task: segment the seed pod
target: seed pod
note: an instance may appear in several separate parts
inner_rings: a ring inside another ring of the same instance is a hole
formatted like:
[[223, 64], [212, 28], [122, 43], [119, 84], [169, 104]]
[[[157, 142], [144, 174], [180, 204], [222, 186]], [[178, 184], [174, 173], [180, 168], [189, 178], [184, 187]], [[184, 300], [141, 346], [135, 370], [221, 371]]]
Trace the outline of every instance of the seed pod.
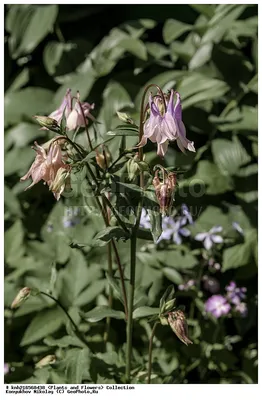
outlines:
[[185, 345], [192, 344], [194, 343], [188, 338], [188, 327], [186, 319], [184, 314], [182, 310], [177, 310], [168, 314], [168, 322], [171, 328], [176, 335]]
[[[165, 176], [163, 178], [163, 182], [160, 181], [158, 174], [158, 169], [155, 173], [155, 176], [152, 182], [155, 189], [156, 196], [159, 204], [161, 213], [164, 215], [166, 215], [171, 207], [173, 202], [176, 183], [176, 174], [174, 173], [169, 173]], [[165, 175], [166, 174], [163, 168], [163, 175]]]
[[40, 125], [45, 128], [52, 130], [59, 130], [59, 126], [56, 120], [52, 118], [44, 116], [36, 116], [38, 115], [34, 116], [34, 117], [39, 124]]
[[96, 161], [100, 168], [104, 170], [107, 169], [111, 162], [112, 157], [111, 154], [108, 149], [103, 148], [103, 151], [101, 152], [100, 153], [97, 149], [96, 152]]

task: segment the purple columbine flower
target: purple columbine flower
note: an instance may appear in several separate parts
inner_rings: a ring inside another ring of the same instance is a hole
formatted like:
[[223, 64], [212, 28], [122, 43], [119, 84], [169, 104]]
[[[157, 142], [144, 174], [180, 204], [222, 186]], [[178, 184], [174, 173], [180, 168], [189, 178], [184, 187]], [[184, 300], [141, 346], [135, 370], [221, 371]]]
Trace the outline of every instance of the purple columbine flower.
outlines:
[[234, 222], [233, 221], [232, 226], [238, 233], [239, 233], [243, 236], [244, 235], [244, 231], [243, 230], [239, 224], [240, 223]]
[[246, 317], [248, 313], [248, 311], [247, 304], [243, 302], [240, 303], [236, 305], [234, 310], [240, 314], [242, 318], [243, 317]]
[[175, 221], [172, 217], [164, 217], [162, 223], [162, 224], [163, 231], [159, 239], [159, 241], [163, 240], [170, 240], [172, 237], [172, 241], [178, 245], [182, 244], [182, 237], [186, 237], [190, 236], [191, 233], [187, 228], [183, 227], [182, 223], [182, 219], [180, 218]]
[[206, 312], [211, 313], [215, 318], [219, 318], [223, 315], [227, 315], [229, 312], [231, 308], [230, 304], [228, 303], [226, 298], [224, 296], [220, 295], [213, 295], [207, 300], [205, 304], [205, 308]]
[[220, 232], [224, 229], [220, 226], [215, 226], [208, 232], [206, 232], [200, 233], [195, 236], [195, 240], [199, 241], [203, 241], [205, 249], [209, 251], [212, 247], [214, 243], [223, 243], [223, 239], [220, 235], [216, 235], [216, 233]]
[[186, 204], [182, 204], [181, 206], [181, 210], [183, 217], [182, 216], [183, 220], [183, 225], [184, 225], [188, 222], [189, 224], [193, 224], [193, 219], [188, 207], [187, 206]]
[[[157, 153], [159, 156], [164, 157], [168, 147], [169, 141], [177, 141], [178, 146], [181, 151], [185, 153], [185, 149], [195, 152], [194, 143], [190, 141], [186, 138], [186, 130], [182, 118], [182, 110], [180, 97], [179, 93], [175, 92], [172, 89], [170, 95], [165, 95], [165, 107], [163, 104], [163, 99], [159, 94], [153, 97], [150, 93], [149, 100], [150, 116], [144, 125], [144, 134], [141, 141], [137, 146], [144, 146], [149, 139], [158, 146]], [[176, 103], [174, 107], [174, 94], [176, 94]]]
[[237, 305], [241, 303], [241, 301], [245, 299], [246, 297], [246, 293], [247, 289], [245, 287], [239, 288], [237, 286], [235, 282], [233, 281], [231, 281], [229, 285], [225, 288], [227, 292], [227, 297], [229, 301], [233, 304]]
[[147, 229], [151, 229], [150, 217], [149, 216], [146, 210], [147, 209], [142, 208], [141, 216], [140, 221], [140, 227]]

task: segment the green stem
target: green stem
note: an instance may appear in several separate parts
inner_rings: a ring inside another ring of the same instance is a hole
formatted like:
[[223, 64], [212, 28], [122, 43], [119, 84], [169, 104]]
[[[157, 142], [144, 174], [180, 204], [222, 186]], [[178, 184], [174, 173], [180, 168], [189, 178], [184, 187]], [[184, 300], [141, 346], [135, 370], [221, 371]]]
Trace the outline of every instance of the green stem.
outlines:
[[148, 374], [147, 383], [149, 384], [151, 383], [151, 379], [152, 361], [152, 355], [153, 339], [155, 334], [156, 328], [159, 323], [159, 321], [156, 321], [153, 327], [150, 338], [149, 343], [149, 357], [148, 370]]
[[[110, 241], [107, 246], [108, 262], [108, 273], [111, 278], [113, 274], [112, 265], [112, 247]], [[109, 317], [107, 317], [106, 322], [106, 328], [104, 334], [104, 342], [107, 342], [110, 329], [111, 318]], [[111, 286], [109, 285], [108, 305], [111, 309], [112, 308], [113, 302], [113, 291]]]
[[61, 308], [68, 318], [73, 326], [74, 327], [76, 336], [87, 346], [89, 347], [88, 343], [81, 332], [79, 330], [76, 324], [69, 314], [65, 307], [55, 298], [53, 296], [42, 291], [39, 292], [39, 293], [46, 296], [50, 298]]
[[135, 283], [135, 279], [136, 257], [136, 234], [134, 231], [131, 237], [130, 258], [130, 278], [129, 282], [128, 305], [128, 313], [127, 328], [126, 326], [127, 331], [127, 335], [126, 356], [126, 378], [128, 384], [130, 382], [131, 362], [132, 344], [133, 322], [133, 309], [134, 301]]

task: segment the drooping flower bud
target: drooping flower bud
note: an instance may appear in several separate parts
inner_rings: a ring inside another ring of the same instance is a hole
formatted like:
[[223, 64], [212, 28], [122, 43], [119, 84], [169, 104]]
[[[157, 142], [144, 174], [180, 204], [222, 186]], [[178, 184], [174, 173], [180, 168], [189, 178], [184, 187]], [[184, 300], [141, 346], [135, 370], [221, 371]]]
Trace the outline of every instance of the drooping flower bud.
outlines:
[[65, 167], [60, 167], [57, 172], [56, 176], [53, 182], [50, 184], [49, 189], [50, 190], [52, 191], [56, 199], [58, 200], [65, 189], [66, 188], [70, 188], [70, 168], [69, 165], [67, 170]]
[[119, 112], [117, 111], [118, 118], [126, 123], [133, 124], [134, 124], [134, 123], [130, 116], [129, 116], [125, 113]]
[[128, 180], [133, 181], [135, 177], [139, 175], [142, 172], [148, 171], [149, 167], [147, 163], [144, 160], [140, 161], [139, 159], [138, 152], [132, 159], [131, 157], [127, 163]]
[[170, 173], [166, 173], [163, 168], [162, 170], [163, 174], [163, 181], [161, 182], [158, 175], [158, 170], [156, 170], [154, 179], [153, 180], [153, 185], [155, 189], [156, 196], [160, 207], [160, 211], [162, 215], [166, 215], [171, 207], [173, 202], [175, 189], [176, 185], [176, 175], [174, 172]]
[[28, 298], [30, 296], [31, 290], [29, 287], [23, 287], [25, 288], [21, 289], [13, 301], [11, 305], [11, 309], [15, 309], [21, 306]]
[[98, 152], [100, 151], [96, 150], [96, 161], [100, 168], [104, 170], [107, 169], [111, 162], [112, 158], [111, 154], [109, 150], [103, 146], [104, 147], [102, 151], [103, 152]]
[[35, 365], [36, 368], [41, 368], [47, 365], [54, 364], [56, 361], [56, 356], [54, 355], [47, 355], [38, 362]]
[[176, 335], [185, 345], [192, 344], [194, 343], [188, 338], [188, 327], [186, 319], [184, 314], [182, 310], [175, 310], [177, 311], [170, 312], [168, 315], [168, 322], [171, 328]]
[[35, 118], [38, 123], [43, 127], [48, 129], [57, 131], [59, 130], [59, 126], [56, 120], [52, 118], [44, 116], [39, 116], [37, 115], [32, 118]]

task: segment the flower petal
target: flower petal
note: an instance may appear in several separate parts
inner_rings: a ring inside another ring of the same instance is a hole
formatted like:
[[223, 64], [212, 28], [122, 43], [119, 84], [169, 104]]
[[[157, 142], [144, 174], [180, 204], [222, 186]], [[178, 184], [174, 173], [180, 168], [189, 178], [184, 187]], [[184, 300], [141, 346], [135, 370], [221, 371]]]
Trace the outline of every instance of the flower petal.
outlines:
[[213, 243], [209, 235], [207, 236], [206, 237], [204, 241], [204, 246], [206, 250], [210, 250], [213, 244]]
[[200, 241], [202, 241], [207, 237], [208, 233], [206, 232], [202, 232], [204, 233], [199, 233], [195, 236], [195, 240]]
[[211, 234], [215, 233], [222, 232], [223, 229], [222, 226], [214, 226], [214, 227], [210, 229], [209, 233]]
[[158, 143], [157, 153], [160, 157], [164, 157], [167, 151], [168, 145], [169, 144], [168, 139], [167, 141], [161, 144]]
[[215, 243], [223, 243], [223, 238], [221, 236], [217, 235], [211, 235], [211, 240]]

